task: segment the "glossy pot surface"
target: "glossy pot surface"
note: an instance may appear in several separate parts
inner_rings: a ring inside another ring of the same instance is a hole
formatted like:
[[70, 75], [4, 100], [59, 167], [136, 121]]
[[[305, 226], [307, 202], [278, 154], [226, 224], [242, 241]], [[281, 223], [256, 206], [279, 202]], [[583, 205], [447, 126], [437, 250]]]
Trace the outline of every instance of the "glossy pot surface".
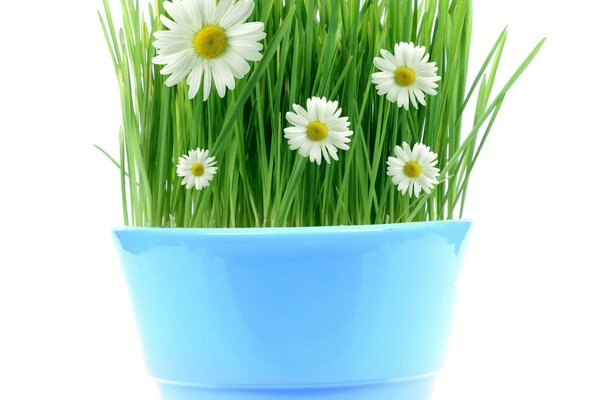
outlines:
[[305, 228], [209, 229], [125, 228], [114, 231], [131, 295], [149, 371], [158, 381], [165, 400], [252, 400], [257, 399], [420, 400], [429, 399], [435, 373], [442, 368], [464, 243], [470, 224], [467, 220], [388, 225]]

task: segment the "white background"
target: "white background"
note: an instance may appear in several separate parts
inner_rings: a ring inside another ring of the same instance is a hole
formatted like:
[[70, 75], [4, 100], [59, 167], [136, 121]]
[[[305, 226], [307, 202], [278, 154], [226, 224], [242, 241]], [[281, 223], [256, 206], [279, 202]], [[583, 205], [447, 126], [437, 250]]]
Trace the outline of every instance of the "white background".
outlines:
[[[506, 23], [511, 28], [500, 78], [504, 81], [540, 37], [548, 36], [547, 46], [510, 95], [472, 181], [466, 217], [476, 221], [470, 243], [447, 368], [440, 380], [437, 400], [461, 400], [600, 399], [600, 199], [598, 194], [600, 145], [599, 56], [600, 25], [593, 1], [521, 0], [476, 0], [472, 61], [479, 63]], [[120, 116], [116, 81], [95, 12], [101, 0], [9, 1], [2, 4], [0, 30], [0, 234], [0, 399], [13, 400], [61, 399], [66, 400], [135, 399], [158, 400], [153, 383], [146, 377], [128, 299], [109, 231], [121, 221], [117, 171], [92, 146], [93, 142], [115, 150]]]

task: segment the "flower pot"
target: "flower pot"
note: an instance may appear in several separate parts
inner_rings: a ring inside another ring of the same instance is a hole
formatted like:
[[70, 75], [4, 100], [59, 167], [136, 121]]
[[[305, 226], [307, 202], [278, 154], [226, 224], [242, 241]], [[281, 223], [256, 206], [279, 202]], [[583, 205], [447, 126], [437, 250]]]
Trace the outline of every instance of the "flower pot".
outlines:
[[124, 228], [115, 232], [150, 374], [157, 380], [164, 400], [326, 400], [429, 400], [436, 372], [442, 368], [464, 243], [470, 224], [464, 220], [390, 225], [306, 228], [198, 229]]

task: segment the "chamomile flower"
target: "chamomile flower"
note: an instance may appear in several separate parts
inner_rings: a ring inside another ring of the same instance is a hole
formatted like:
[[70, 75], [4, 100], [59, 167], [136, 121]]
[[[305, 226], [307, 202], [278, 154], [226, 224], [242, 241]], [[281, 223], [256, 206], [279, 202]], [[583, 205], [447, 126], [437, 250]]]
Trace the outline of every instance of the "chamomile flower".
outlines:
[[259, 61], [262, 57], [261, 51], [264, 47], [258, 42], [265, 38], [263, 22], [245, 22], [254, 9], [254, 2], [250, 0], [220, 0], [218, 4], [213, 0], [173, 0], [164, 2], [164, 7], [171, 19], [161, 14], [161, 21], [169, 29], [155, 33], [156, 40], [153, 44], [157, 49], [157, 55], [153, 60], [154, 64], [165, 65], [160, 74], [170, 75], [166, 82], [166, 86], [173, 86], [187, 78], [189, 89], [189, 98], [195, 98], [203, 81], [203, 99], [208, 100], [213, 83], [220, 98], [224, 97], [227, 88], [232, 91], [235, 87], [235, 78], [240, 79], [250, 71], [249, 61]]
[[389, 157], [387, 163], [388, 165], [387, 174], [392, 177], [392, 182], [398, 186], [398, 191], [401, 191], [403, 195], [408, 192], [409, 197], [413, 196], [418, 197], [421, 191], [429, 194], [437, 183], [440, 170], [434, 166], [438, 164], [437, 155], [431, 151], [429, 147], [420, 143], [415, 144], [412, 149], [407, 143], [403, 143], [402, 147], [396, 145], [394, 152], [396, 157]]
[[429, 57], [424, 46], [416, 46], [412, 43], [406, 43], [402, 42], [395, 45], [394, 54], [384, 49], [380, 50], [383, 58], [376, 57], [373, 64], [382, 71], [373, 73], [372, 78], [379, 95], [385, 95], [389, 101], [398, 103], [398, 107], [403, 107], [408, 110], [410, 101], [415, 108], [419, 108], [419, 103], [424, 106], [426, 105], [425, 95], [436, 95], [437, 82], [441, 79], [436, 73], [438, 69], [435, 62], [428, 62]]
[[212, 180], [218, 169], [215, 165], [216, 165], [215, 157], [210, 157], [208, 150], [202, 150], [199, 147], [195, 150], [190, 150], [188, 154], [180, 157], [177, 167], [177, 175], [183, 178], [182, 183], [188, 190], [194, 187], [198, 190], [201, 190], [209, 185], [210, 181]]
[[337, 101], [329, 101], [325, 98], [313, 97], [307, 100], [307, 109], [294, 103], [293, 108], [295, 112], [287, 112], [286, 117], [287, 121], [294, 126], [284, 128], [285, 136], [288, 141], [291, 150], [298, 150], [303, 157], [309, 157], [310, 161], [321, 165], [322, 156], [328, 164], [331, 156], [334, 160], [338, 160], [337, 149], [349, 150], [350, 136], [354, 133], [348, 129], [350, 124], [347, 117], [340, 117], [342, 111]]

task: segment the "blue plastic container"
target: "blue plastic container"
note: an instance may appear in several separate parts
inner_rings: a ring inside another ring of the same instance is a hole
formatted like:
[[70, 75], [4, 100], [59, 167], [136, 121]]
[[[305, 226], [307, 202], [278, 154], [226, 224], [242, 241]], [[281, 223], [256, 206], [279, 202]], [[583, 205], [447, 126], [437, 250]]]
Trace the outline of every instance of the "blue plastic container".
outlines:
[[181, 229], [133, 228], [117, 229], [115, 233], [131, 295], [149, 371], [159, 384], [164, 400], [423, 400], [430, 399], [435, 374], [442, 368], [464, 242], [471, 223], [463, 221], [370, 226], [248, 229]]

